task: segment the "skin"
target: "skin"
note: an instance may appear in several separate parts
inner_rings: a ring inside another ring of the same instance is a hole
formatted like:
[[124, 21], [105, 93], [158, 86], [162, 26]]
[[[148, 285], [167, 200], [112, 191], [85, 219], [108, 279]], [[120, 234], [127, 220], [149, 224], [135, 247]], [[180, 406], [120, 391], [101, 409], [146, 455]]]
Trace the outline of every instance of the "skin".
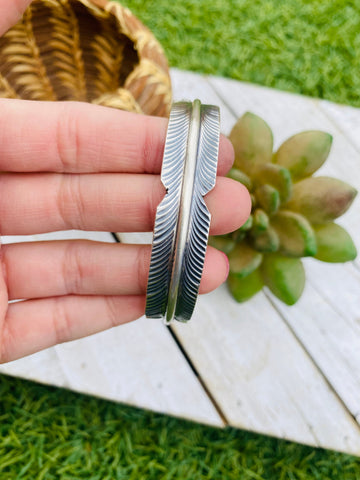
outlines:
[[[77, 102], [55, 103], [0, 99], [0, 172], [9, 172], [0, 174], [0, 231], [2, 235], [27, 235], [67, 229], [110, 231], [149, 231], [153, 230], [156, 208], [165, 192], [159, 177], [168, 120], [133, 114]], [[8, 244], [0, 248], [0, 362], [7, 362], [62, 342], [73, 340], [138, 318], [144, 314], [146, 285], [150, 261], [150, 246], [110, 244], [87, 241], [57, 241]], [[233, 164], [233, 150], [229, 141], [222, 136], [220, 146], [217, 186], [206, 197], [206, 203], [212, 215], [211, 234], [224, 234], [239, 228], [246, 220], [250, 212], [250, 200], [247, 190], [239, 183], [223, 177]], [[218, 287], [228, 276], [228, 260], [223, 253], [208, 247], [200, 292], [206, 293]], [[0, 35], [17, 22], [30, 1], [16, 0], [0, 0]], [[7, 303], [21, 298], [23, 302]]]

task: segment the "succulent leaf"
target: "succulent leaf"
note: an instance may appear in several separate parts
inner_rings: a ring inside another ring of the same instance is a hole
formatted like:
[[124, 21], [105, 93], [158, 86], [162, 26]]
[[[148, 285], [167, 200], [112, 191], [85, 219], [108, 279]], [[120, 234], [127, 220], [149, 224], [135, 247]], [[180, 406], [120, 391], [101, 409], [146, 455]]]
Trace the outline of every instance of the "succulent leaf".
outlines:
[[254, 194], [250, 193], [250, 197], [251, 201], [252, 209], [256, 208], [257, 204], [257, 200]]
[[256, 209], [253, 214], [253, 224], [251, 230], [252, 235], [256, 235], [268, 229], [269, 225], [269, 218], [265, 211], [261, 209]]
[[315, 130], [302, 132], [291, 137], [282, 144], [274, 156], [273, 161], [277, 164], [286, 167], [290, 172], [294, 181], [312, 175], [325, 161], [328, 156], [332, 142], [332, 136], [325, 132]]
[[230, 237], [220, 236], [211, 236], [209, 239], [209, 245], [221, 251], [227, 255], [230, 253], [235, 246], [235, 240]]
[[347, 231], [340, 226], [334, 223], [327, 223], [320, 225], [315, 225], [314, 227], [318, 249], [317, 254], [314, 256], [319, 260], [326, 262], [333, 262], [333, 263], [350, 261], [355, 259], [357, 255], [356, 247]]
[[239, 243], [243, 241], [245, 239], [246, 235], [246, 231], [241, 230], [241, 228], [234, 232], [233, 231], [232, 237], [235, 242], [235, 243]]
[[237, 181], [243, 184], [248, 190], [252, 190], [252, 182], [250, 178], [250, 177], [240, 170], [236, 168], [232, 168], [229, 172], [227, 176], [232, 179]]
[[247, 112], [237, 121], [230, 134], [229, 138], [234, 147], [235, 153], [235, 161], [234, 166], [249, 175], [255, 165], [271, 162], [273, 145], [273, 136], [270, 128], [265, 121], [253, 113]]
[[237, 121], [230, 135], [235, 151], [235, 164], [228, 176], [240, 182], [250, 190], [252, 213], [247, 222], [231, 235], [231, 239], [236, 245], [229, 253], [230, 269], [228, 284], [232, 294], [238, 302], [246, 301], [265, 285], [280, 299], [288, 305], [294, 304], [302, 294], [305, 281], [305, 272], [299, 257], [312, 256], [320, 260], [330, 262], [341, 262], [353, 260], [357, 254], [355, 246], [348, 233], [332, 221], [348, 210], [357, 193], [353, 187], [337, 179], [323, 176], [315, 178], [310, 176], [325, 162], [331, 148], [332, 135], [321, 131], [308, 131], [297, 134], [286, 140], [279, 148], [276, 153], [272, 154], [273, 140], [272, 133], [268, 125], [259, 117], [251, 113], [247, 113]]
[[282, 202], [286, 202], [290, 198], [292, 190], [292, 181], [290, 173], [285, 167], [279, 165], [268, 163], [269, 164], [259, 165], [254, 168], [253, 176], [252, 176], [255, 186], [255, 187], [260, 186], [266, 184], [270, 185], [278, 191]]
[[323, 223], [331, 221], [342, 215], [350, 206], [357, 193], [353, 187], [342, 181], [337, 179], [323, 176], [324, 177], [309, 177], [294, 184], [292, 197], [287, 204], [285, 208], [301, 213], [312, 223]]
[[270, 215], [276, 212], [280, 205], [280, 195], [278, 191], [272, 185], [265, 184], [256, 188], [255, 192], [254, 192], [257, 199], [258, 204], [264, 209], [266, 213]]
[[246, 221], [240, 228], [239, 230], [243, 232], [247, 231], [251, 229], [253, 225], [253, 215], [250, 215]]
[[243, 242], [236, 245], [229, 255], [230, 271], [232, 274], [239, 278], [243, 278], [247, 276], [251, 273], [258, 268], [262, 261], [263, 255], [252, 248], [244, 242]]
[[280, 243], [279, 238], [276, 232], [273, 228], [269, 226], [269, 228], [256, 236], [253, 241], [253, 245], [257, 251], [265, 252], [274, 252], [278, 251]]
[[297, 258], [286, 257], [278, 253], [272, 253], [265, 256], [261, 267], [264, 283], [272, 292], [276, 296], [287, 305], [293, 305], [300, 297], [303, 291], [305, 283], [305, 272], [301, 260]]
[[280, 243], [280, 252], [285, 255], [297, 257], [308, 256], [315, 256], [317, 249], [316, 239], [314, 231], [308, 220], [300, 214], [291, 211], [281, 210], [271, 218], [271, 224], [278, 236]]
[[230, 273], [229, 275], [228, 282], [229, 289], [236, 301], [243, 302], [249, 299], [261, 290], [263, 286], [263, 280], [259, 269], [256, 269], [251, 273], [247, 276], [243, 278], [239, 278], [239, 277]]

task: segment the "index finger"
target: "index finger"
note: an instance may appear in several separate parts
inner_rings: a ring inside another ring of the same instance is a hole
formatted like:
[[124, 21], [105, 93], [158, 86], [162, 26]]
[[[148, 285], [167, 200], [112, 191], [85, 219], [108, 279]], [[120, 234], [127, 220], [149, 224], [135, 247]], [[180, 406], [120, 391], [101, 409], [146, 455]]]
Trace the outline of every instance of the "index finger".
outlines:
[[[79, 102], [45, 102], [5, 99], [0, 99], [0, 171], [17, 172], [56, 172], [79, 173], [107, 172], [142, 173], [159, 173], [161, 169], [162, 159], [168, 121], [164, 118], [152, 117]], [[225, 175], [233, 163], [233, 149], [231, 143], [223, 136], [220, 140], [218, 174]]]

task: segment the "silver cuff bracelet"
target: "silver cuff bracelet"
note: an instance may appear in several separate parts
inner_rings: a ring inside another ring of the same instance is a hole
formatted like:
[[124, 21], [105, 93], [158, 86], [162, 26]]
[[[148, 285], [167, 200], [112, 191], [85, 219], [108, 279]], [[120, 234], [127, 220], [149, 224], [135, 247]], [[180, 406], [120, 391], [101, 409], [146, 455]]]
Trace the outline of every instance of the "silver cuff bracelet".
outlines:
[[186, 102], [175, 103], [171, 110], [164, 152], [161, 179], [166, 191], [165, 197], [157, 208], [154, 231], [146, 300], [146, 316], [150, 318], [164, 318], [168, 325], [173, 319], [184, 322], [190, 320], [195, 306], [203, 269], [209, 232], [211, 216], [205, 204], [203, 197], [215, 186], [217, 167], [220, 131], [220, 121], [219, 108], [211, 105], [202, 105], [198, 99], [192, 103]]

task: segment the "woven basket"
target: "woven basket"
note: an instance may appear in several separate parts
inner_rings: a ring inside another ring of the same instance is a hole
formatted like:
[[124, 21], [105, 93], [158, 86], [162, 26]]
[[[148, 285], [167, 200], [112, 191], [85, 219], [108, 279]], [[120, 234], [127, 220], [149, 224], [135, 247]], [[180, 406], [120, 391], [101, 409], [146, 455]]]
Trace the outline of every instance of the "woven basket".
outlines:
[[171, 102], [171, 86], [166, 58], [160, 45], [150, 31], [128, 10], [116, 3], [103, 0], [35, 0], [26, 11], [22, 20], [0, 38], [0, 97], [58, 101], [71, 100], [83, 101], [130, 111], [160, 116], [168, 116]]

